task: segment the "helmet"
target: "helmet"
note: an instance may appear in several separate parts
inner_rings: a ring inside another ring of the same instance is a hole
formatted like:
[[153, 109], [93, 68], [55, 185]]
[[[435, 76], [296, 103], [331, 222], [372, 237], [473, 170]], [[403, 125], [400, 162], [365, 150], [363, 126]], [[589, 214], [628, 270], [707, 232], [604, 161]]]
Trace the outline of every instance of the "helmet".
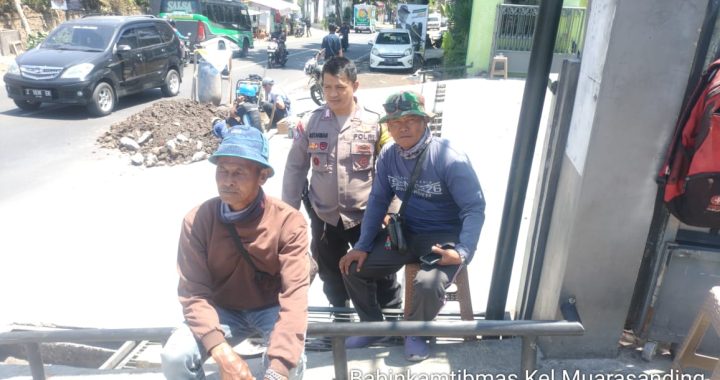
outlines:
[[262, 84], [263, 86], [268, 85], [274, 85], [274, 80], [271, 78], [267, 77], [262, 80]]
[[254, 97], [258, 94], [257, 93], [258, 90], [256, 86], [249, 84], [241, 84], [238, 90], [237, 91], [239, 95], [241, 95], [250, 97]]

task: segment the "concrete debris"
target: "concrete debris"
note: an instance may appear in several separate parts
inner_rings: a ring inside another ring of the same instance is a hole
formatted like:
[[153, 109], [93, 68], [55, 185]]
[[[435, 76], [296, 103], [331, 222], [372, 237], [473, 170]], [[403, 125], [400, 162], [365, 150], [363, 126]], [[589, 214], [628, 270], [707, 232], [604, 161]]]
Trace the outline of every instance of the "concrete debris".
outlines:
[[[186, 99], [173, 99], [160, 101], [118, 123], [112, 125], [109, 131], [97, 139], [97, 143], [103, 148], [120, 150], [132, 156], [131, 161], [133, 165], [142, 165], [146, 167], [167, 166], [190, 163], [206, 159], [217, 147], [220, 141], [212, 134], [211, 121], [214, 117], [226, 118], [229, 107], [216, 107], [210, 104], [202, 104]], [[134, 158], [135, 153], [141, 154]]]

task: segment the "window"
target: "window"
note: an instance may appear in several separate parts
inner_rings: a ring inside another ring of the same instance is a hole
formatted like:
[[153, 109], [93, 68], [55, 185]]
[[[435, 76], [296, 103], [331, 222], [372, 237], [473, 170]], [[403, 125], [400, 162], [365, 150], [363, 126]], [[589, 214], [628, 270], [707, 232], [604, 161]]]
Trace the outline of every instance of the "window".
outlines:
[[128, 29], [124, 31], [123, 30], [122, 34], [119, 39], [117, 45], [127, 45], [131, 47], [131, 49], [136, 49], [138, 46], [137, 41], [137, 37], [135, 33], [135, 29]]
[[175, 37], [175, 33], [171, 26], [165, 23], [157, 23], [156, 26], [157, 27], [162, 38], [164, 42], [172, 42], [174, 35]]
[[377, 44], [400, 45], [405, 45], [410, 44], [410, 39], [408, 33], [381, 33], [377, 39]]
[[140, 47], [145, 47], [154, 45], [162, 43], [161, 37], [157, 31], [154, 26], [149, 26], [145, 27], [137, 28], [137, 36], [138, 42]]

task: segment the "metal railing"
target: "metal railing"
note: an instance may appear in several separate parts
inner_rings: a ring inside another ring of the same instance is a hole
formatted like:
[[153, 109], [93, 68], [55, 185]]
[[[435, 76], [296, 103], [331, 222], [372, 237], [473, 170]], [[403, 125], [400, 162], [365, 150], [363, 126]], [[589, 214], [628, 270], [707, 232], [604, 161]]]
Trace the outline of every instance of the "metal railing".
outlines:
[[[531, 374], [536, 367], [537, 353], [537, 340], [538, 336], [580, 335], [584, 334], [584, 328], [579, 321], [482, 321], [436, 321], [428, 322], [406, 321], [345, 323], [323, 322], [309, 323], [307, 332], [308, 336], [331, 337], [335, 376], [335, 380], [348, 380], [348, 368], [345, 338], [351, 336], [413, 336], [460, 337], [476, 335], [487, 336], [522, 336], [521, 368], [522, 374]], [[43, 360], [39, 350], [39, 343], [68, 342], [80, 343], [99, 342], [111, 342], [153, 340], [164, 342], [171, 334], [174, 328], [165, 327], [159, 328], [109, 329], [85, 329], [38, 331], [15, 331], [0, 333], [0, 345], [24, 345], [33, 380], [45, 380], [45, 376]]]
[[[497, 10], [494, 43], [496, 51], [531, 51], [539, 9], [539, 6], [527, 5], [499, 4]], [[557, 33], [553, 53], [574, 54], [581, 48], [584, 38], [586, 8], [568, 7], [563, 7]]]

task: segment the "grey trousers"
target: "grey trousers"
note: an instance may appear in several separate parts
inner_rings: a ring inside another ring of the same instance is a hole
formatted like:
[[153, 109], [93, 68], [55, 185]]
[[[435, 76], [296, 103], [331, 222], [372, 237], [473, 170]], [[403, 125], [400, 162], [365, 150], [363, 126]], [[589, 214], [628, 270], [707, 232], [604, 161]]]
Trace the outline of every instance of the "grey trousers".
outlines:
[[[390, 291], [390, 289], [377, 289], [387, 285], [377, 281], [395, 273], [406, 264], [419, 262], [420, 257], [431, 252], [431, 247], [435, 244], [458, 241], [458, 235], [454, 233], [444, 233], [413, 235], [407, 235], [409, 247], [409, 252], [403, 254], [385, 247], [386, 233], [382, 230], [374, 242], [373, 250], [368, 256], [359, 273], [355, 262], [351, 267], [349, 274], [342, 276], [356, 311], [362, 321], [380, 321], [384, 320], [377, 297], [378, 292]], [[445, 291], [454, 281], [461, 267], [460, 265], [428, 265], [423, 263], [416, 277], [411, 285], [414, 289], [411, 312], [406, 320], [421, 321], [429, 321], [434, 319], [445, 302]], [[399, 286], [394, 286], [395, 296], [401, 299], [401, 290]]]

